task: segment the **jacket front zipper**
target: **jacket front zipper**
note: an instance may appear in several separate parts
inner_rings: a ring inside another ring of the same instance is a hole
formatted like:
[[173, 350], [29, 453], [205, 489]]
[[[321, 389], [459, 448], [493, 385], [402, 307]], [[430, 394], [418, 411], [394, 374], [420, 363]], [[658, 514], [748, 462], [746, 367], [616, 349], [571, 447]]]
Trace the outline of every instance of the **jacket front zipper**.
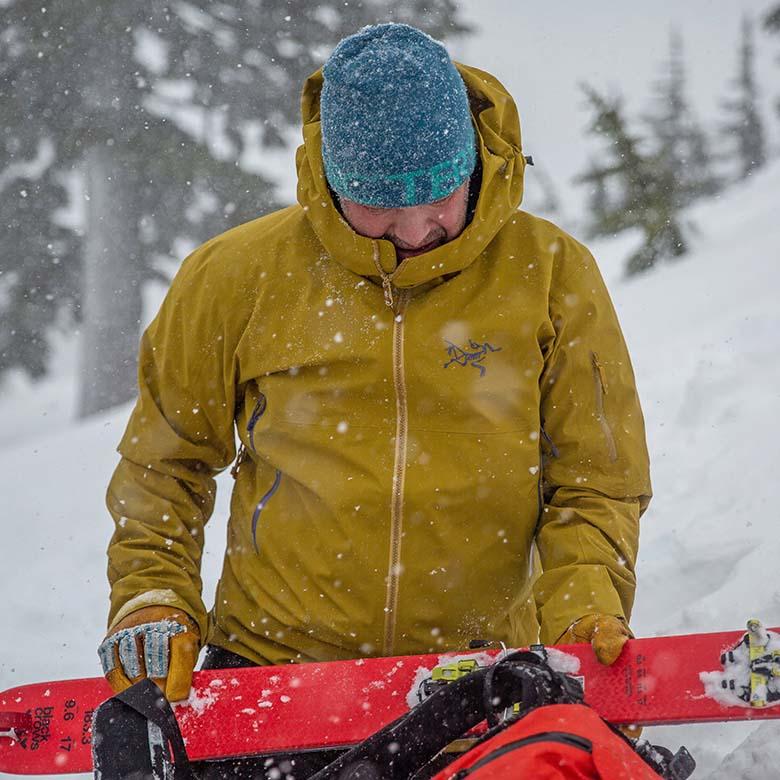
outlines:
[[404, 321], [408, 294], [407, 290], [397, 290], [394, 297], [391, 288], [389, 297], [386, 290], [386, 301], [393, 301], [394, 322], [393, 327], [393, 377], [396, 396], [396, 431], [391, 503], [391, 522], [385, 615], [383, 655], [392, 656], [397, 615], [403, 523], [404, 484], [406, 465], [408, 433], [408, 416], [406, 384], [404, 366]]

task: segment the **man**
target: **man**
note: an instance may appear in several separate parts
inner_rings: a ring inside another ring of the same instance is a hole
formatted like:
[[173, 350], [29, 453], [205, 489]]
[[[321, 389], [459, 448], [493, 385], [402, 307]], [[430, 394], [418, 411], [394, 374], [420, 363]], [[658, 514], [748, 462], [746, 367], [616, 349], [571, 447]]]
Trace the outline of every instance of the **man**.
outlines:
[[[298, 153], [298, 204], [227, 232], [202, 246], [185, 262], [140, 348], [140, 396], [119, 449], [122, 457], [107, 494], [116, 529], [108, 551], [112, 594], [108, 637], [99, 651], [110, 683], [119, 690], [148, 673], [173, 700], [186, 697], [199, 649], [207, 643], [206, 666], [282, 663], [462, 649], [475, 637], [510, 643], [591, 641], [601, 661], [612, 663], [629, 634], [639, 517], [650, 499], [643, 421], [629, 359], [615, 314], [593, 258], [585, 248], [552, 224], [519, 210], [525, 165], [515, 104], [495, 78], [477, 69], [453, 64], [442, 46], [412, 27], [390, 24], [367, 28], [341, 42], [322, 69], [308, 80], [303, 93], [303, 144]], [[235, 430], [240, 437], [224, 567], [210, 614], [201, 600], [199, 570], [205, 524], [214, 508], [215, 476], [236, 458]], [[536, 548], [542, 572], [533, 571]]]

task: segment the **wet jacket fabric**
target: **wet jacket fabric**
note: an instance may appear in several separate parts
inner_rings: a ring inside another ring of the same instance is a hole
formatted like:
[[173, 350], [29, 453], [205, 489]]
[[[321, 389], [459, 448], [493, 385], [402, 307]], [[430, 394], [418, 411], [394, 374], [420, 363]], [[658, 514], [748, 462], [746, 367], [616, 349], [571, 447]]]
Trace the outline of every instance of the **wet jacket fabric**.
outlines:
[[[303, 95], [304, 145], [298, 150], [298, 204], [243, 225], [207, 242], [185, 261], [140, 348], [140, 396], [118, 450], [122, 456], [107, 493], [116, 528], [109, 548], [110, 624], [147, 604], [172, 604], [193, 615], [205, 639], [262, 664], [460, 649], [474, 638], [500, 639], [515, 645], [535, 641], [539, 618], [542, 642], [553, 643], [575, 619], [596, 611], [629, 619], [634, 594], [638, 520], [651, 495], [644, 427], [630, 362], [613, 307], [591, 254], [555, 225], [520, 210], [524, 165], [516, 106], [502, 86], [486, 72], [459, 65], [469, 92], [483, 174], [473, 219], [457, 239], [397, 265], [393, 244], [356, 235], [340, 215], [329, 194], [322, 168], [318, 106], [321, 73], [309, 78]], [[210, 614], [201, 599], [200, 564], [205, 525], [213, 509], [216, 474], [231, 465], [237, 454], [234, 430], [240, 441], [223, 570]]]

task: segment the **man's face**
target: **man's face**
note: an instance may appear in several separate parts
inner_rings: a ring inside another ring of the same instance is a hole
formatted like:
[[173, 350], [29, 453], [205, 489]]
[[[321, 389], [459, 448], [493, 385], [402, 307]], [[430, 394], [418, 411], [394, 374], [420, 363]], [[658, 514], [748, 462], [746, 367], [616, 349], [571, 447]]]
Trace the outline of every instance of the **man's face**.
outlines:
[[365, 237], [386, 239], [395, 244], [398, 261], [429, 251], [457, 237], [465, 227], [467, 210], [469, 184], [468, 180], [449, 196], [433, 203], [401, 208], [380, 208], [361, 205], [345, 198], [340, 198], [342, 213], [354, 231]]

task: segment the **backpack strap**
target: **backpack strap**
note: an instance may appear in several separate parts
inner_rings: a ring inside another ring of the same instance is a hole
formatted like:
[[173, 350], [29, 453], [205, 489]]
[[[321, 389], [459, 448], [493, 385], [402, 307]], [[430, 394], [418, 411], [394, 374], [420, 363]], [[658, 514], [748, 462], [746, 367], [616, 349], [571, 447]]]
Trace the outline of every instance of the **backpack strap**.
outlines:
[[[515, 711], [509, 714], [511, 718], [518, 718], [536, 707], [552, 704], [571, 704], [582, 703], [584, 697], [582, 686], [578, 681], [564, 674], [555, 672], [548, 666], [545, 653], [544, 658], [532, 651], [516, 651], [508, 654], [487, 668], [483, 692], [483, 711], [489, 730], [498, 727], [505, 719], [506, 697], [511, 696]], [[495, 682], [497, 672], [505, 677], [507, 666], [511, 671], [511, 682], [504, 680], [498, 687]], [[510, 689], [505, 689], [509, 683]]]
[[[122, 752], [133, 763], [139, 777], [150, 777], [156, 780], [196, 780], [173, 710], [157, 685], [146, 678], [101, 704], [96, 711], [93, 723], [93, 761], [96, 775], [106, 780], [128, 776], [131, 767], [116, 763], [116, 756]], [[129, 750], [119, 750], [120, 746], [127, 746]]]

